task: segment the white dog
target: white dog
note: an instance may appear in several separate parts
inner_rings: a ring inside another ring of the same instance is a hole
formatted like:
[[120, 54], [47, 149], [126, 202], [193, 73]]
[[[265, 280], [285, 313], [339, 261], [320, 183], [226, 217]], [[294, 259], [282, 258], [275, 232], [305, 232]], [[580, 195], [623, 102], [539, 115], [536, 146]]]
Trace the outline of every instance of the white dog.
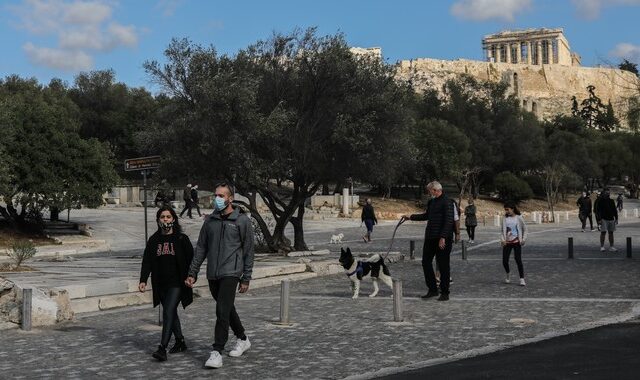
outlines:
[[367, 278], [372, 278], [374, 288], [373, 292], [368, 297], [375, 297], [379, 290], [378, 279], [382, 280], [392, 290], [392, 279], [389, 271], [382, 258], [379, 254], [375, 254], [369, 258], [363, 261], [359, 261], [354, 258], [349, 248], [346, 251], [341, 248], [341, 255], [339, 261], [351, 282], [353, 293], [352, 299], [358, 298], [360, 289], [360, 281]]
[[330, 240], [330, 244], [335, 244], [342, 243], [342, 239], [344, 238], [344, 234], [342, 233], [340, 233], [336, 235], [332, 235]]

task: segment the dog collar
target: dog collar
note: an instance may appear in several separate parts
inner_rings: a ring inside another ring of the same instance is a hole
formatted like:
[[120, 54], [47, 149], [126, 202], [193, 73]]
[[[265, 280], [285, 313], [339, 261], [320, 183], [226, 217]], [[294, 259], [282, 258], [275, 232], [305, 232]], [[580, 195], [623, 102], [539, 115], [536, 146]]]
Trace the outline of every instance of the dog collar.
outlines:
[[359, 261], [358, 260], [357, 265], [356, 269], [351, 273], [348, 273], [347, 276], [349, 277], [359, 272], [362, 273], [363, 273], [363, 265], [361, 261]]

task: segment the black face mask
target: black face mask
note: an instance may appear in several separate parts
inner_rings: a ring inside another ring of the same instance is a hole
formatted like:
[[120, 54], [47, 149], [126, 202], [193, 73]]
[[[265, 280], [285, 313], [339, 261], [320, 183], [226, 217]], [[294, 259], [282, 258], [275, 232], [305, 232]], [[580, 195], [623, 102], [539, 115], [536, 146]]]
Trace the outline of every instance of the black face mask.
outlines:
[[158, 222], [159, 227], [164, 231], [167, 232], [173, 228], [174, 223], [172, 222], [165, 223], [161, 222]]

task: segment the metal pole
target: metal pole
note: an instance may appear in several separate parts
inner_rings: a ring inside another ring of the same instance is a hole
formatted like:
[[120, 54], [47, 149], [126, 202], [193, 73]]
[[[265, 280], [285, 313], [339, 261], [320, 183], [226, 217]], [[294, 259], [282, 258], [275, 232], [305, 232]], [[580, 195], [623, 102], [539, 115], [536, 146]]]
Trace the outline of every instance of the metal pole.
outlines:
[[467, 260], [467, 241], [463, 240], [461, 242], [461, 248], [462, 258], [463, 260]]
[[280, 324], [289, 324], [289, 306], [290, 284], [290, 279], [285, 279], [281, 281], [281, 286], [280, 309]]
[[414, 240], [410, 240], [410, 260], [414, 260], [415, 258], [415, 242]]
[[394, 279], [392, 284], [393, 294], [393, 306], [394, 322], [401, 322], [404, 320], [403, 316], [402, 281], [400, 280]]
[[632, 239], [631, 237], [627, 237], [626, 239], [627, 253], [627, 258], [632, 258]]
[[147, 193], [146, 189], [147, 181], [147, 170], [142, 170], [143, 178], [143, 190], [144, 196], [143, 194], [144, 220], [145, 241], [145, 245], [148, 240], [147, 223]]
[[32, 326], [32, 288], [23, 289], [23, 296], [22, 319], [22, 330], [26, 331], [30, 331]]
[[568, 240], [568, 257], [569, 259], [573, 259], [574, 257], [574, 250], [573, 241], [573, 237], [569, 237]]

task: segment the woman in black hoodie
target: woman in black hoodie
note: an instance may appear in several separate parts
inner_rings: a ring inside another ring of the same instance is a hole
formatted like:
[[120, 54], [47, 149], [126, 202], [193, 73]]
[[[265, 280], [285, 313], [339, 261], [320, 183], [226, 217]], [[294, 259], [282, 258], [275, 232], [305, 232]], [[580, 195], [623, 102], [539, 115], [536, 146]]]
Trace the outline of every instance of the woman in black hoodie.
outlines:
[[177, 310], [179, 302], [185, 308], [193, 301], [193, 290], [184, 284], [193, 256], [193, 247], [188, 237], [182, 233], [175, 210], [168, 206], [162, 206], [157, 212], [156, 220], [158, 225], [158, 231], [149, 238], [144, 253], [140, 277], [139, 291], [144, 293], [150, 273], [152, 285], [154, 307], [161, 303], [163, 307], [163, 323], [161, 343], [152, 356], [160, 361], [168, 360], [166, 350], [172, 334], [175, 338], [175, 345], [171, 348], [170, 353], [184, 352], [187, 348], [182, 332]]

